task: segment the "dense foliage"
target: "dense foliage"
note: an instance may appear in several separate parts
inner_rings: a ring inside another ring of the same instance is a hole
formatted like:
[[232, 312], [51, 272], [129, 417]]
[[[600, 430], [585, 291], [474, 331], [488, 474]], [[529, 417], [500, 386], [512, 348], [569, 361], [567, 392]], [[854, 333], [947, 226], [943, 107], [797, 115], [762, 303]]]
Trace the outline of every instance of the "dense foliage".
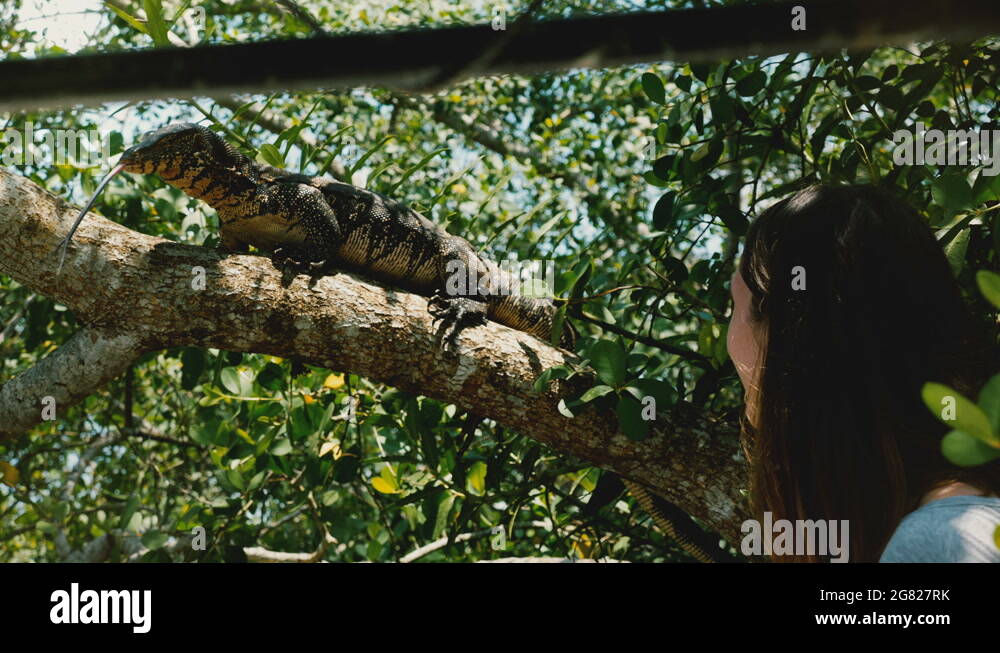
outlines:
[[[922, 121], [930, 129], [981, 129], [998, 120], [998, 41], [965, 45], [934, 43], [823, 57], [803, 53], [694, 65], [682, 63], [467, 81], [432, 96], [404, 96], [382, 89], [278, 94], [221, 102], [203, 98], [4, 116], [7, 129], [100, 129], [115, 156], [144, 130], [180, 120], [203, 121], [263, 161], [312, 174], [334, 171], [339, 162], [352, 182], [406, 202], [495, 258], [554, 261], [557, 294], [580, 334], [577, 350], [599, 370], [597, 385], [563, 410], [591, 401], [613, 404], [629, 437], [645, 437], [639, 395], [654, 394], [661, 409], [681, 400], [710, 415], [734, 416], [742, 396], [725, 349], [730, 277], [746, 225], [763, 206], [815, 181], [872, 182], [895, 187], [927, 216], [971, 302], [987, 322], [996, 314], [976, 288], [975, 273], [996, 268], [1000, 239], [1000, 179], [975, 166], [895, 165], [892, 134]], [[111, 560], [238, 560], [247, 545], [282, 551], [314, 551], [327, 533], [335, 539], [325, 559], [391, 561], [441, 537], [472, 533], [420, 560], [476, 560], [509, 555], [604, 556], [639, 561], [683, 559], [626, 497], [591, 516], [581, 512], [601, 472], [488, 421], [469, 434], [454, 407], [394, 390], [340, 370], [312, 368], [293, 376], [291, 362], [266, 356], [186, 348], [147, 354], [128, 374], [25, 437], [0, 445], [6, 486], [0, 489], [0, 560], [60, 560], [108, 532], [134, 536], [117, 539]], [[216, 43], [307, 35], [312, 27], [271, 3], [209, 1], [203, 26], [185, 22], [186, 3], [108, 2], [100, 27], [82, 51], [110, 51], [169, 44], [167, 34]], [[217, 221], [213, 211], [154, 178], [123, 175], [103, 194], [94, 211], [139, 231], [195, 244], [214, 245]], [[0, 275], [0, 382], [29, 368], [70, 336], [78, 326], [70, 311]], [[301, 4], [329, 33], [490, 21], [490, 8], [388, 1]], [[35, 164], [10, 167], [58, 195], [81, 202], [107, 168], [50, 163], [42, 146]], [[62, 55], [60, 48], [18, 22], [17, 4], [8, 7], [0, 39], [8, 57]], [[540, 11], [543, 18], [634, 7], [631, 3], [550, 3]], [[209, 534], [204, 552], [172, 545], [199, 525]], [[492, 549], [489, 530], [498, 524], [508, 528], [506, 552]], [[1000, 412], [989, 410], [993, 432], [1000, 430]]]

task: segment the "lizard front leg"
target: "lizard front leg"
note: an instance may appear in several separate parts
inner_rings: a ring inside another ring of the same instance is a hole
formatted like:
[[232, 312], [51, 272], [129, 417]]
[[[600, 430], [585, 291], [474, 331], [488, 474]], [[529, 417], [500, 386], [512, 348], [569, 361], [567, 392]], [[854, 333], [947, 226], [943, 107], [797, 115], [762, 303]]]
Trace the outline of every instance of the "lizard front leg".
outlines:
[[260, 215], [254, 219], [261, 223], [253, 226], [259, 231], [265, 233], [271, 247], [273, 263], [285, 271], [307, 272], [313, 275], [320, 274], [329, 264], [343, 234], [335, 213], [319, 190], [306, 184], [279, 182], [264, 186], [259, 193]]
[[245, 253], [249, 251], [249, 246], [230, 233], [229, 234], [224, 227], [220, 230], [220, 238], [215, 250], [222, 255], [227, 255], [233, 253]]

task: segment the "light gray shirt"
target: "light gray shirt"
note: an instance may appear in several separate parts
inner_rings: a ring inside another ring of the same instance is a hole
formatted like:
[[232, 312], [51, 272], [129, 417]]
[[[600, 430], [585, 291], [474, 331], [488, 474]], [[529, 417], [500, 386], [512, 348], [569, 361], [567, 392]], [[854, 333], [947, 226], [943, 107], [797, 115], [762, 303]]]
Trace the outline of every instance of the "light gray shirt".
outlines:
[[1000, 549], [993, 536], [1000, 523], [1000, 498], [977, 496], [952, 496], [929, 502], [906, 516], [896, 529], [881, 556], [880, 562], [983, 562], [1000, 563]]

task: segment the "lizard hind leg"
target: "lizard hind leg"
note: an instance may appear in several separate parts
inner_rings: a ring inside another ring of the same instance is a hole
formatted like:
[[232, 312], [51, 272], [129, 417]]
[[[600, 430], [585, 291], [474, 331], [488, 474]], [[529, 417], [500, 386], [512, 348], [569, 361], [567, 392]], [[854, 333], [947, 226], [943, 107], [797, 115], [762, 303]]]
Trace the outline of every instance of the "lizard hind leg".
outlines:
[[437, 334], [442, 349], [457, 348], [457, 338], [465, 328], [486, 324], [492, 285], [489, 267], [478, 256], [467, 241], [458, 237], [446, 235], [440, 244], [441, 248], [437, 260], [438, 289], [428, 304], [428, 310], [434, 320], [442, 322]]
[[325, 273], [329, 267], [328, 260], [322, 258], [322, 254], [318, 249], [302, 245], [281, 245], [272, 250], [270, 258], [275, 267], [281, 270], [284, 280], [289, 281], [299, 274], [307, 274], [314, 280]]

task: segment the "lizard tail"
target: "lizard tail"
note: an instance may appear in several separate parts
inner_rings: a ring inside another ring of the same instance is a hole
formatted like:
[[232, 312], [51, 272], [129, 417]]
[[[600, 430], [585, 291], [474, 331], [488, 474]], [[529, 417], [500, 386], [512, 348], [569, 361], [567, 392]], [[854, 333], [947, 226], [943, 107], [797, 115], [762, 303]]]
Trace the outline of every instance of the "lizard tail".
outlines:
[[685, 514], [679, 509], [653, 494], [643, 486], [623, 477], [623, 483], [642, 508], [651, 516], [659, 529], [666, 535], [674, 539], [679, 546], [699, 562], [710, 563], [736, 562], [734, 558], [717, 547], [712, 548], [706, 540], [708, 536]]

